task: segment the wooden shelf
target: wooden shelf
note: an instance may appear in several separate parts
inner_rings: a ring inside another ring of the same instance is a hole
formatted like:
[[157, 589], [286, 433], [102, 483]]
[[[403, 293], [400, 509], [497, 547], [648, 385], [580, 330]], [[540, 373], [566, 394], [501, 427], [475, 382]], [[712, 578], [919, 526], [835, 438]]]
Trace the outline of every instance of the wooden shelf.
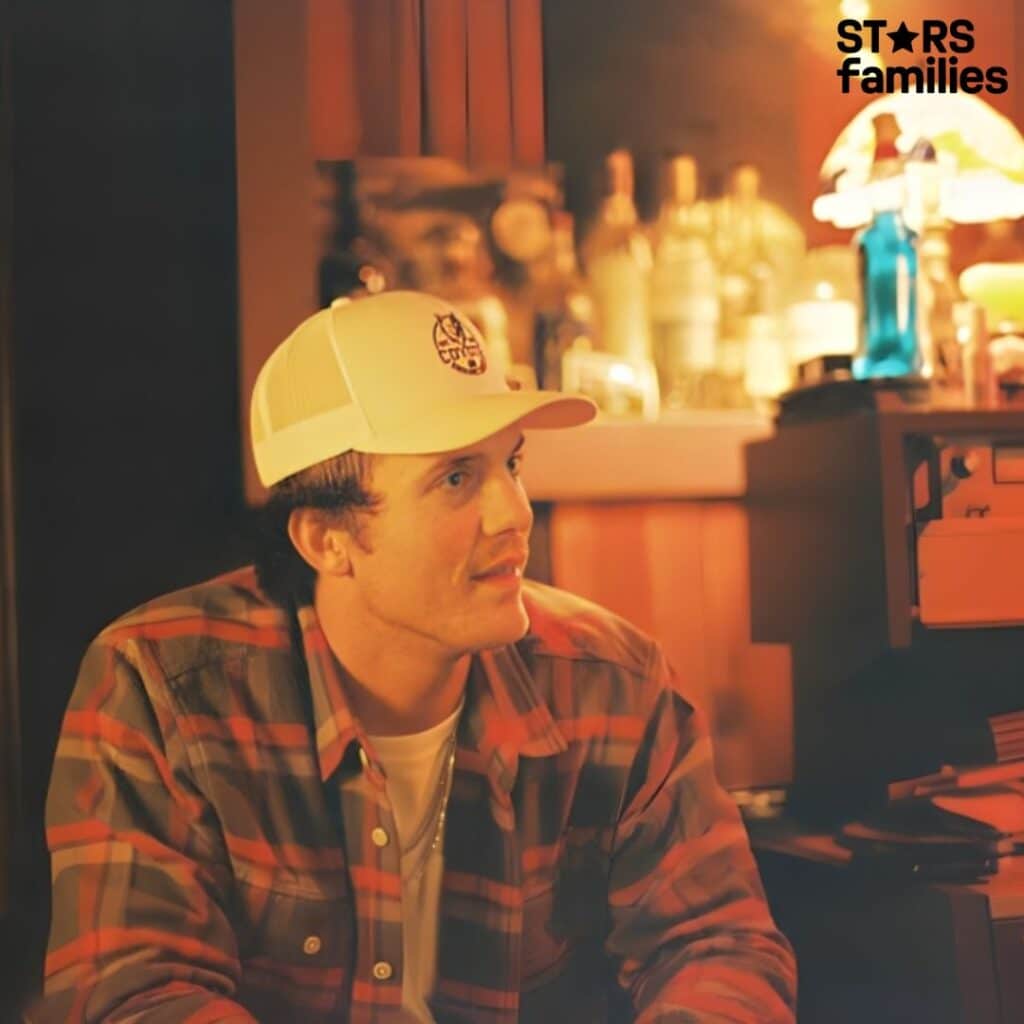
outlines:
[[567, 430], [536, 432], [529, 443], [523, 473], [526, 489], [533, 501], [599, 501], [734, 498], [743, 496], [746, 490], [745, 443], [771, 436], [773, 428], [771, 417], [747, 410], [711, 410], [668, 414], [656, 422], [601, 418], [584, 427]]

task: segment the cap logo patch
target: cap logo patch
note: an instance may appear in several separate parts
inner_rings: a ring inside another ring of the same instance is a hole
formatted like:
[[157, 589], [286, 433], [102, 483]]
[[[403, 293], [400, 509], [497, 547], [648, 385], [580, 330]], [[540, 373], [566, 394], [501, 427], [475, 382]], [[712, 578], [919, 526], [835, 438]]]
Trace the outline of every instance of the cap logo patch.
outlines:
[[449, 313], [444, 315], [435, 314], [435, 323], [433, 331], [433, 338], [436, 349], [443, 363], [460, 372], [473, 375], [484, 374], [487, 365], [484, 351], [479, 342], [456, 315]]

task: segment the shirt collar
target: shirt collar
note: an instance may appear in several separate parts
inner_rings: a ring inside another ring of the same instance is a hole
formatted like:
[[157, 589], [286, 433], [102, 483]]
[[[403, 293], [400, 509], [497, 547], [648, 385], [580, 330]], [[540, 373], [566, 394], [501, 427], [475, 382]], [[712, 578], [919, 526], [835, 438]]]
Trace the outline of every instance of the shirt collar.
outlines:
[[[475, 763], [488, 775], [498, 798], [506, 801], [516, 778], [519, 756], [548, 756], [567, 750], [567, 741], [556, 725], [547, 702], [541, 696], [516, 644], [476, 653], [469, 673], [464, 711], [459, 727], [459, 746], [466, 749], [466, 763]], [[352, 710], [345, 693], [340, 667], [328, 643], [313, 605], [300, 606], [297, 614], [312, 699], [317, 753], [322, 782], [327, 780], [337, 769], [352, 742], [367, 745], [366, 734]]]
[[342, 681], [340, 668], [324, 634], [313, 605], [305, 605], [298, 609], [297, 616], [312, 699], [316, 746], [322, 782], [335, 773], [352, 741], [358, 741], [365, 745], [365, 735], [349, 704]]

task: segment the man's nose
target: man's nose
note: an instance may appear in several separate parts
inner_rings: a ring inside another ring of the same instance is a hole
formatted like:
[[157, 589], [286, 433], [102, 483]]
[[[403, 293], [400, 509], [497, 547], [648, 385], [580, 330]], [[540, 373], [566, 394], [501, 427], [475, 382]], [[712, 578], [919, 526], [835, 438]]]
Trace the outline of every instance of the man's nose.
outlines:
[[532, 526], [533, 518], [532, 508], [519, 479], [503, 473], [487, 483], [482, 516], [484, 534], [497, 535], [510, 530], [526, 535]]

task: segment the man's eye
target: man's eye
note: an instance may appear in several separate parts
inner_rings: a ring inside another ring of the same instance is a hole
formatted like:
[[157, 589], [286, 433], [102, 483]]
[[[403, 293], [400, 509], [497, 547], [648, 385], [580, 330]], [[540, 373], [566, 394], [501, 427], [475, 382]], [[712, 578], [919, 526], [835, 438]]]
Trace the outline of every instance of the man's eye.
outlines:
[[461, 470], [459, 471], [454, 471], [445, 476], [444, 481], [445, 486], [451, 489], [457, 489], [462, 486], [464, 482], [467, 478], [468, 474]]
[[513, 476], [518, 476], [520, 472], [523, 458], [522, 454], [517, 454], [509, 458], [507, 465]]

